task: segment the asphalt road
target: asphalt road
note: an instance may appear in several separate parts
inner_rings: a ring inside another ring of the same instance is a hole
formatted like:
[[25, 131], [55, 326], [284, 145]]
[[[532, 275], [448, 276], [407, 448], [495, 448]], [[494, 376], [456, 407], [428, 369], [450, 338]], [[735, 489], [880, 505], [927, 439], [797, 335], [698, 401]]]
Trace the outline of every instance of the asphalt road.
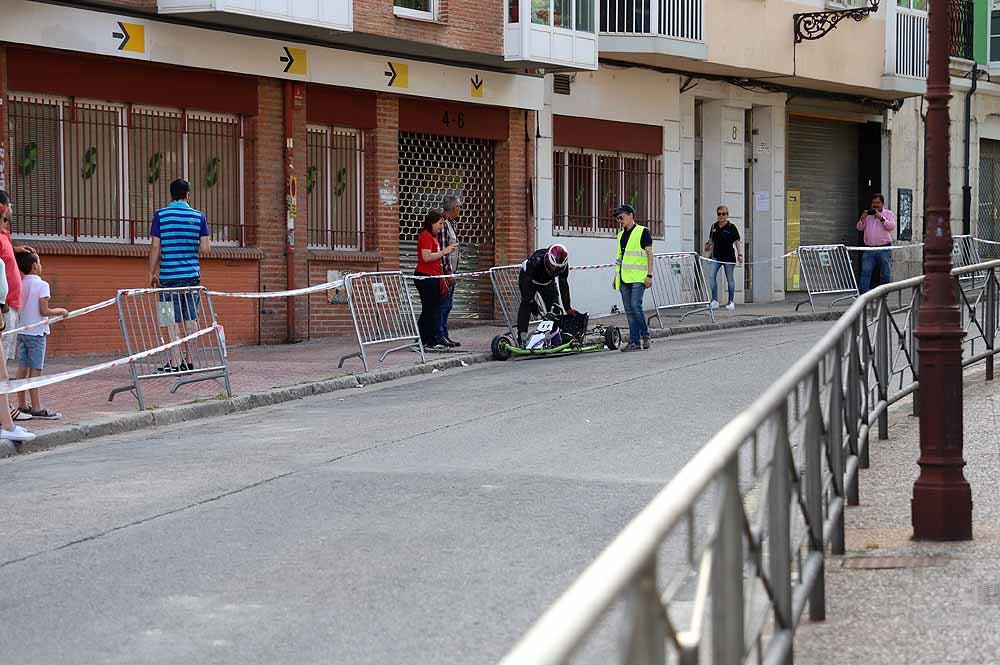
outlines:
[[494, 663], [642, 506], [667, 482], [701, 445], [819, 338], [829, 322], [728, 331], [656, 341], [651, 351], [496, 363], [302, 400], [252, 412], [115, 437], [0, 462], [0, 663], [40, 664], [413, 664]]

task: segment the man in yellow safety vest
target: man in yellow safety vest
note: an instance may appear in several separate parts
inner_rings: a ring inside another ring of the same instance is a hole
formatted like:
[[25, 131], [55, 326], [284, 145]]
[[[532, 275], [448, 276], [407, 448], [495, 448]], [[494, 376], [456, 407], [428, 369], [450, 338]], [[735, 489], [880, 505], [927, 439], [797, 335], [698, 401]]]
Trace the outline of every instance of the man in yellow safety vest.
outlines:
[[613, 289], [620, 291], [629, 326], [629, 343], [621, 347], [621, 351], [627, 352], [650, 348], [649, 332], [643, 306], [643, 296], [646, 289], [652, 287], [653, 271], [653, 244], [650, 230], [636, 223], [634, 208], [628, 204], [622, 204], [614, 212], [615, 218], [622, 226], [622, 230], [618, 233], [616, 271]]

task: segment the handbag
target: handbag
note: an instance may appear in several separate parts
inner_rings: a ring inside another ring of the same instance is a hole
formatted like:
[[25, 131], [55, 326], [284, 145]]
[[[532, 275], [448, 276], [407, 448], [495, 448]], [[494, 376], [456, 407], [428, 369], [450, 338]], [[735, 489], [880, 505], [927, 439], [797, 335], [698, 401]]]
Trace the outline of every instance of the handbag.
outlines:
[[451, 276], [443, 278], [445, 283], [446, 283], [449, 288], [454, 287], [456, 283], [456, 278], [454, 277], [449, 277]]
[[447, 297], [450, 293], [450, 289], [447, 283], [446, 279], [438, 279], [439, 287], [439, 291], [442, 298]]

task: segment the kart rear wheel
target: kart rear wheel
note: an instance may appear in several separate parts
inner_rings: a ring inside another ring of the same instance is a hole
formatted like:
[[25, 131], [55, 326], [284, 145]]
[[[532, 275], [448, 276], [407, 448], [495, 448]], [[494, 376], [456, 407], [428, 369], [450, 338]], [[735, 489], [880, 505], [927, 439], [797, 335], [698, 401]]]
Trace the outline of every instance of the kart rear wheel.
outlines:
[[493, 358], [498, 361], [506, 361], [512, 356], [511, 347], [515, 344], [509, 335], [499, 335], [493, 338], [491, 345], [491, 350]]
[[606, 328], [604, 335], [604, 339], [605, 345], [608, 349], [613, 350], [617, 349], [621, 344], [621, 333], [619, 328], [614, 326]]

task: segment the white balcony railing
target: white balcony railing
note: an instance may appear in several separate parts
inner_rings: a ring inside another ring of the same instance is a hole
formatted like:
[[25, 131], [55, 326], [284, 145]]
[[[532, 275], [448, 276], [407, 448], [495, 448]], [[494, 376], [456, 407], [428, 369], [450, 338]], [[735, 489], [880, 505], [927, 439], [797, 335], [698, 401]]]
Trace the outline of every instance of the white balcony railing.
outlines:
[[653, 35], [694, 42], [704, 42], [704, 0], [600, 0], [600, 33], [620, 35]]
[[506, 61], [571, 69], [594, 70], [598, 69], [598, 41], [595, 29], [595, 15], [598, 0], [507, 0], [504, 53]]
[[928, 43], [928, 16], [926, 11], [908, 9], [901, 7], [897, 7], [895, 25], [895, 67], [889, 73], [904, 77], [926, 79], [927, 75]]
[[342, 31], [351, 31], [353, 27], [353, 0], [313, 0], [292, 2], [268, 0], [157, 0], [157, 7], [160, 14], [182, 14], [193, 15], [212, 23], [230, 24], [245, 19], [268, 22], [278, 21], [286, 24], [326, 28]]

